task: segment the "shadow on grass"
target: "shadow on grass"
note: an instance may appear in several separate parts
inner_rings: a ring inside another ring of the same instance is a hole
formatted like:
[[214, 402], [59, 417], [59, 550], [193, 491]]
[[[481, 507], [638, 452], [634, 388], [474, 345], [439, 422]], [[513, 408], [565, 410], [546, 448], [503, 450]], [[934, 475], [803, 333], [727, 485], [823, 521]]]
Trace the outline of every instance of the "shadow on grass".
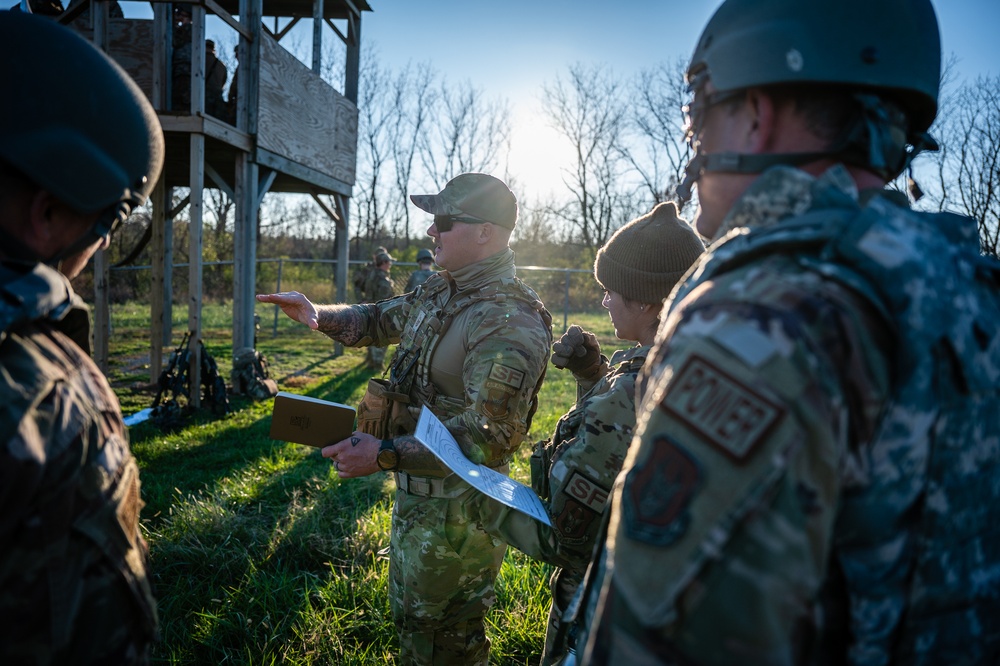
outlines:
[[[154, 660], [172, 663], [306, 663], [303, 654], [323, 653], [316, 663], [345, 663], [344, 652], [375, 643], [387, 649], [394, 635], [384, 588], [373, 582], [375, 554], [388, 533], [384, 525], [369, 525], [370, 516], [388, 501], [384, 475], [341, 482], [318, 453], [293, 444], [280, 444], [270, 453], [249, 442], [243, 452], [258, 451], [258, 460], [229, 466], [226, 477], [217, 474], [215, 483], [196, 482], [201, 492], [173, 498], [173, 510], [153, 527], [151, 555], [163, 639], [154, 652]], [[340, 626], [331, 627], [336, 643], [323, 636], [303, 636], [328, 625], [334, 615]], [[268, 425], [266, 416], [246, 429], [256, 431]], [[176, 462], [173, 455], [156, 462], [167, 467]], [[384, 663], [384, 659], [373, 659], [367, 663]]]

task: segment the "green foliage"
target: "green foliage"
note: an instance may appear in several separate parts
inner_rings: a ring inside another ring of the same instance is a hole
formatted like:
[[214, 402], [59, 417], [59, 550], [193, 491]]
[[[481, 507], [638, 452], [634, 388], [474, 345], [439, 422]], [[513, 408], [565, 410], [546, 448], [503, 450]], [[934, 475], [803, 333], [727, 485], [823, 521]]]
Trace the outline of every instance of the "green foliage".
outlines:
[[[387, 556], [393, 487], [388, 475], [341, 481], [316, 449], [269, 439], [270, 402], [255, 403], [233, 396], [233, 413], [219, 419], [197, 412], [182, 430], [167, 435], [147, 422], [131, 428], [132, 446], [141, 468], [143, 498], [142, 527], [149, 543], [161, 624], [161, 640], [154, 649], [155, 662], [173, 664], [390, 664], [396, 651], [396, 637], [387, 599]], [[361, 399], [369, 374], [363, 369], [364, 351], [349, 349], [335, 358], [331, 340], [280, 315], [275, 334], [272, 308], [258, 307], [263, 322], [257, 343], [282, 389], [355, 405]], [[487, 618], [494, 664], [537, 664], [549, 606], [548, 578], [552, 568], [509, 549], [497, 584], [498, 604]], [[110, 377], [127, 415], [150, 405], [155, 391], [148, 381], [148, 306], [129, 303], [112, 308], [113, 329]], [[512, 475], [527, 483], [530, 442], [548, 437], [558, 419], [575, 401], [575, 384], [568, 373], [550, 366], [529, 438], [512, 463]], [[215, 302], [204, 307], [205, 341], [225, 378], [230, 373], [231, 305]], [[607, 315], [581, 314], [568, 319], [596, 332], [608, 356], [622, 343], [615, 339]], [[175, 332], [186, 327], [186, 312], [175, 307], [173, 318]]]

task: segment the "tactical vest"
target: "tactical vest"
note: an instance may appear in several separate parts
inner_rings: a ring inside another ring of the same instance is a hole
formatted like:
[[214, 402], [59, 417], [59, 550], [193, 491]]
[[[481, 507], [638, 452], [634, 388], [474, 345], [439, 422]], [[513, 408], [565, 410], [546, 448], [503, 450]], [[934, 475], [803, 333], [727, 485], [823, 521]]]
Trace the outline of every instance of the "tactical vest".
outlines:
[[[811, 211], [770, 228], [733, 231], [679, 291], [676, 304], [701, 283], [769, 255], [781, 255], [862, 295], [883, 316], [893, 335], [891, 392], [872, 441], [865, 445], [876, 451], [887, 442], [907, 442], [919, 466], [911, 484], [892, 489], [912, 502], [914, 540], [896, 563], [909, 573], [893, 587], [892, 599], [900, 603], [898, 616], [880, 619], [895, 625], [895, 632], [876, 626], [869, 636], [854, 636], [854, 643], [878, 650], [891, 663], [954, 663], [957, 655], [976, 655], [979, 664], [1000, 653], [1000, 594], [992, 577], [988, 583], [982, 577], [1000, 566], [1000, 533], [996, 526], [1000, 505], [1000, 388], [1000, 263], [979, 253], [976, 221], [949, 213], [925, 214], [899, 210], [878, 196], [863, 209], [843, 201], [839, 208]], [[926, 291], [905, 291], [916, 272], [924, 276], [941, 271], [919, 283]], [[970, 488], [969, 465], [976, 465], [981, 482]], [[932, 258], [931, 270], [919, 263]], [[913, 414], [931, 414], [931, 418], [915, 418]]]
[[[139, 470], [129, 448], [124, 424], [100, 418], [99, 408], [118, 404], [106, 382], [87, 381], [100, 373], [95, 366], [76, 369], [88, 360], [61, 332], [73, 338], [87, 339], [86, 327], [71, 322], [69, 333], [65, 333], [67, 320], [81, 315], [85, 325], [88, 317], [64, 276], [41, 264], [21, 270], [0, 263], [0, 347], [19, 344], [24, 350], [4, 349], [5, 366], [2, 381], [18, 381], [15, 389], [2, 391], [9, 398], [3, 413], [15, 416], [0, 422], [0, 442], [6, 443], [17, 432], [19, 421], [35, 407], [34, 403], [54, 390], [63, 390], [67, 396], [90, 401], [77, 404], [80, 414], [91, 414], [98, 422], [88, 422], [91, 429], [100, 431], [92, 448], [81, 452], [75, 484], [67, 484], [66, 492], [55, 493], [55, 488], [43, 489], [52, 494], [35, 514], [51, 545], [46, 551], [46, 574], [53, 583], [50, 648], [64, 646], [72, 632], [89, 619], [75, 616], [76, 584], [108, 566], [116, 570], [120, 583], [131, 590], [134, 606], [130, 612], [141, 614], [135, 624], [145, 628], [151, 640], [156, 624], [156, 610], [146, 570], [146, 545], [139, 533], [137, 518], [142, 505], [139, 493]], [[39, 557], [37, 552], [21, 553], [14, 544], [4, 544], [10, 547], [5, 564], [9, 570], [38, 567], [37, 560], [18, 565], [17, 556]], [[87, 541], [90, 547], [59, 554], [69, 540]], [[49, 433], [49, 438], [65, 438], [66, 433]], [[85, 383], [57, 389], [58, 383]], [[42, 362], [45, 373], [35, 372]]]
[[[547, 330], [551, 330], [551, 315], [533, 290], [516, 277], [498, 279], [479, 288], [456, 292], [441, 309], [438, 300], [454, 286], [451, 279], [438, 272], [414, 291], [403, 311], [407, 319], [398, 345], [389, 365], [389, 391], [408, 397], [411, 414], [422, 405], [428, 405], [442, 421], [453, 416], [465, 409], [464, 399], [450, 398], [437, 393], [430, 379], [431, 362], [441, 340], [457, 316], [468, 307], [481, 302], [505, 303], [509, 298], [525, 303], [543, 319]], [[544, 377], [543, 371], [536, 384], [526, 421], [528, 430], [538, 403], [537, 395]], [[396, 432], [404, 431], [397, 426]]]

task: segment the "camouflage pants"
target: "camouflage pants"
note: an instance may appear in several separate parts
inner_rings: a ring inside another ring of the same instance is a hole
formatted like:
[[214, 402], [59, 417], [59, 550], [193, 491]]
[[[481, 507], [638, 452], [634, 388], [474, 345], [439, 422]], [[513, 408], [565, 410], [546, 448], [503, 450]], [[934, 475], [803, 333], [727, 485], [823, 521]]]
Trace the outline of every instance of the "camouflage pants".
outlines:
[[390, 554], [389, 588], [390, 604], [400, 640], [399, 664], [427, 666], [488, 664], [489, 643], [485, 635], [484, 616], [496, 599], [493, 586], [506, 550], [506, 544], [487, 535], [468, 514], [464, 499], [476, 491], [470, 489], [455, 499], [420, 497], [401, 490], [397, 491], [393, 512]]
[[570, 638], [574, 631], [574, 627], [563, 626], [563, 615], [583, 581], [584, 571], [558, 568], [552, 573], [550, 580], [550, 586], [552, 597], [545, 637], [544, 651], [541, 661], [541, 666], [552, 666], [562, 663], [567, 655], [567, 651], [570, 647]]

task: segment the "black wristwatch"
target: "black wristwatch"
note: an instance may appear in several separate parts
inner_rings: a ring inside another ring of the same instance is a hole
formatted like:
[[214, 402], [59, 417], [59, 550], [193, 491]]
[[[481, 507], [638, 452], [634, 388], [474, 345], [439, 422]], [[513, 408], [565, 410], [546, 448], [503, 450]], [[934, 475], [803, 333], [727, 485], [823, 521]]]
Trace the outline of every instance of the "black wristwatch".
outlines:
[[381, 442], [376, 461], [379, 468], [384, 471], [397, 471], [399, 462], [399, 455], [391, 439], [384, 439]]

